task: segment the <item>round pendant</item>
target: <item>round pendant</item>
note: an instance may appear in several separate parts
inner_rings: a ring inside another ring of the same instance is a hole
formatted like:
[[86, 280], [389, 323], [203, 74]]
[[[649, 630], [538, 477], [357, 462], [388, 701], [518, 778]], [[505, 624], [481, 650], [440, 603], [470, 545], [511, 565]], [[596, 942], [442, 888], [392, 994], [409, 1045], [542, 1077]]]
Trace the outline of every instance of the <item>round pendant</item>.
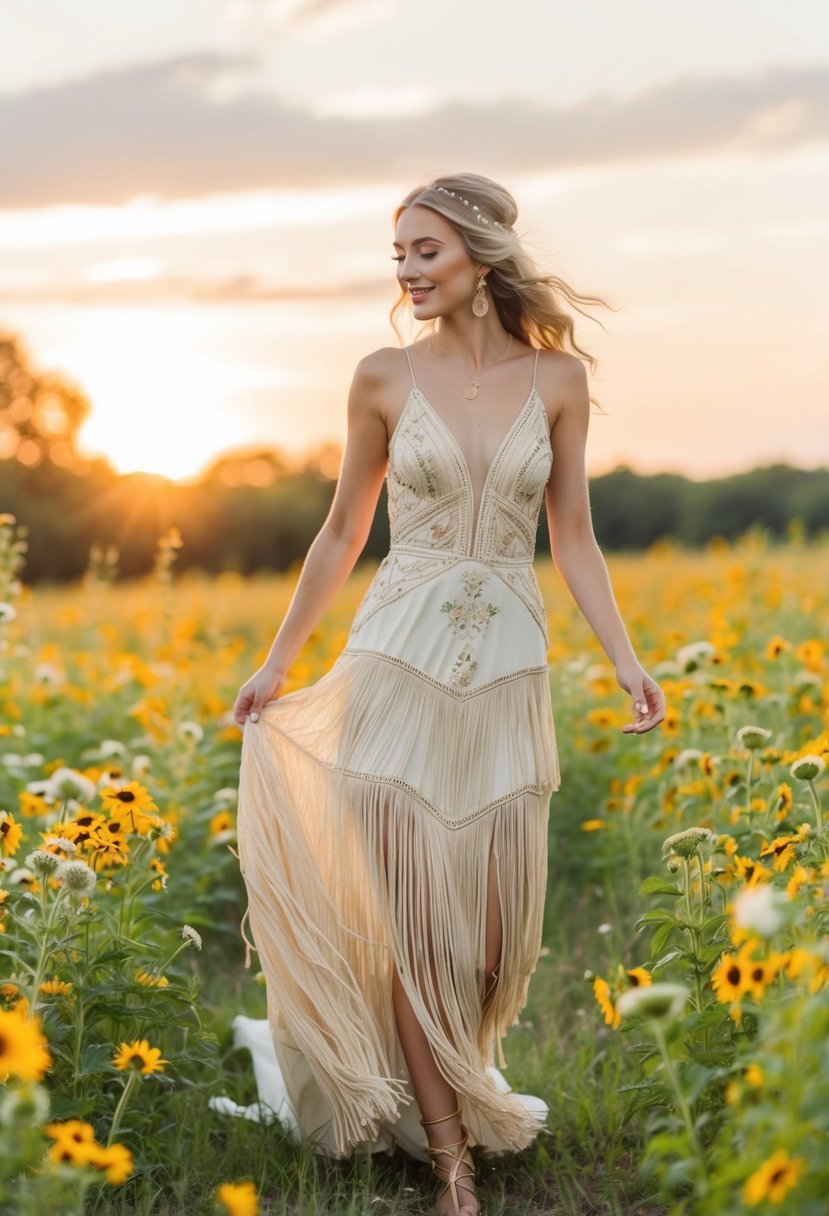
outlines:
[[471, 384], [464, 388], [463, 393], [464, 397], [468, 400], [474, 399], [478, 394], [478, 387], [473, 384]]

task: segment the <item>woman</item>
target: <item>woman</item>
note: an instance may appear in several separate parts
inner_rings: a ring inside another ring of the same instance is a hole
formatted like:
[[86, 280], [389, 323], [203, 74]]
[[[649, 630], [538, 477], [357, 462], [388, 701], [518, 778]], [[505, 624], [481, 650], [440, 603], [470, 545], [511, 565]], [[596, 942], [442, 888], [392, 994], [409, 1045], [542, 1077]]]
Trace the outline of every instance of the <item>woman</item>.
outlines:
[[[250, 925], [267, 982], [269, 1022], [292, 1104], [302, 1130], [333, 1156], [398, 1143], [427, 1152], [443, 1185], [436, 1210], [471, 1216], [478, 1211], [470, 1143], [501, 1151], [527, 1146], [540, 1128], [536, 1116], [487, 1067], [522, 1006], [539, 951], [546, 872], [548, 807], [559, 773], [548, 678], [546, 618], [532, 564], [540, 505], [545, 498], [555, 563], [632, 699], [633, 717], [621, 730], [640, 734], [663, 721], [663, 694], [633, 654], [592, 530], [584, 458], [589, 405], [586, 375], [570, 318], [558, 305], [557, 292], [575, 304], [593, 302], [533, 268], [513, 229], [517, 210], [511, 194], [485, 177], [462, 173], [411, 192], [395, 214], [394, 250], [401, 300], [429, 334], [407, 348], [381, 348], [359, 362], [349, 396], [347, 445], [330, 514], [310, 549], [291, 604], [263, 666], [240, 688], [233, 715], [244, 729], [239, 796], [239, 855], [249, 898]], [[366, 593], [341, 656], [319, 683], [276, 700], [290, 666], [365, 546], [384, 476], [388, 483], [391, 547]], [[413, 1110], [423, 1125], [419, 1147], [405, 1127]]]

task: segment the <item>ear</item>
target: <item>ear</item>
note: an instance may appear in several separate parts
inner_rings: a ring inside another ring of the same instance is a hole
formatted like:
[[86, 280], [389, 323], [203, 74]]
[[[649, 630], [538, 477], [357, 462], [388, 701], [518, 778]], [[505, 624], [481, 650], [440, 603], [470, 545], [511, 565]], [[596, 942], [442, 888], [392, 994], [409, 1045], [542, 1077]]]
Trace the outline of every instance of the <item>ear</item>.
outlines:
[[486, 276], [492, 271], [492, 267], [488, 265], [479, 265], [476, 272], [479, 276], [482, 275]]

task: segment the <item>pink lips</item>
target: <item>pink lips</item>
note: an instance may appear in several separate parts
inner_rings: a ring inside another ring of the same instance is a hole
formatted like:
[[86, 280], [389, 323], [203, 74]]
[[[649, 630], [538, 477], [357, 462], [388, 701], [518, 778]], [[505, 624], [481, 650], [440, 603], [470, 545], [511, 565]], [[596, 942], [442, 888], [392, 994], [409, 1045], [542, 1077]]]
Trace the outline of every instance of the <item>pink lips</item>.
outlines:
[[419, 302], [434, 288], [432, 287], [421, 289], [408, 289], [413, 303]]

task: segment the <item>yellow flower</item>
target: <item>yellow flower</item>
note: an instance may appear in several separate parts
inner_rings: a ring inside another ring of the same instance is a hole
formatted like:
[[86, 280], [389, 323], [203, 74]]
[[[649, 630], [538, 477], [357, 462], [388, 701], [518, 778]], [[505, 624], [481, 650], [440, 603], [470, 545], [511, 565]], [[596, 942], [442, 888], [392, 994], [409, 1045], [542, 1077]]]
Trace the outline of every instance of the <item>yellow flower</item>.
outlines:
[[823, 647], [822, 642], [817, 639], [810, 639], [799, 644], [795, 650], [795, 655], [799, 662], [803, 663], [808, 669], [815, 671], [819, 671], [822, 665]]
[[592, 725], [600, 727], [611, 726], [616, 722], [618, 715], [614, 710], [608, 707], [598, 707], [588, 711], [587, 715], [587, 721]]
[[56, 1142], [50, 1146], [47, 1155], [49, 1161], [56, 1165], [63, 1164], [82, 1166], [89, 1164], [98, 1146], [95, 1139], [94, 1130], [90, 1124], [76, 1119], [72, 1119], [61, 1122], [53, 1122], [46, 1125], [44, 1129], [47, 1135]]
[[216, 1192], [217, 1199], [224, 1207], [229, 1216], [257, 1216], [260, 1210], [256, 1188], [252, 1181], [244, 1181], [239, 1183], [226, 1183], [219, 1186]]
[[792, 836], [780, 836], [761, 849], [761, 856], [768, 856], [773, 857], [773, 868], [780, 873], [786, 869], [795, 856]]
[[626, 973], [632, 987], [643, 987], [652, 985], [652, 978], [650, 973], [643, 967], [637, 967], [632, 969], [628, 969]]
[[778, 786], [774, 796], [773, 804], [777, 820], [785, 818], [788, 813], [792, 808], [793, 804], [793, 793], [790, 785], [785, 782], [781, 782]]
[[74, 985], [70, 982], [60, 981], [56, 976], [49, 980], [45, 981], [40, 984], [39, 991], [45, 995], [68, 995], [71, 991]]
[[749, 979], [750, 955], [756, 947], [753, 941], [743, 946], [738, 954], [724, 952], [711, 976], [712, 986], [720, 1003], [725, 1004], [737, 1001], [748, 989]]
[[759, 1065], [755, 1064], [751, 1064], [746, 1068], [745, 1075], [746, 1082], [754, 1088], [758, 1088], [763, 1085], [764, 1077], [763, 1072]]
[[590, 819], [592, 820], [582, 821], [581, 826], [581, 831], [593, 831], [602, 829], [608, 826], [604, 820], [598, 819]]
[[772, 1155], [758, 1170], [747, 1179], [743, 1192], [744, 1202], [753, 1206], [767, 1199], [772, 1203], [779, 1203], [796, 1184], [804, 1167], [804, 1159], [790, 1158], [786, 1150], [779, 1150]]
[[161, 1059], [161, 1051], [157, 1048], [151, 1048], [147, 1039], [133, 1041], [130, 1045], [123, 1041], [113, 1060], [115, 1067], [121, 1070], [140, 1065], [140, 1071], [144, 1076], [158, 1071], [164, 1071], [164, 1067], [169, 1061]]
[[94, 1145], [90, 1158], [90, 1164], [105, 1171], [107, 1181], [113, 1185], [120, 1185], [133, 1173], [133, 1159], [132, 1152], [122, 1144], [116, 1143], [109, 1146]]
[[11, 814], [4, 810], [0, 810], [0, 852], [8, 856], [13, 856], [19, 847], [22, 837], [22, 829]]
[[233, 828], [233, 818], [228, 810], [219, 811], [210, 821], [209, 830], [211, 835], [217, 835]]
[[19, 1005], [14, 1009], [0, 1012], [0, 1084], [13, 1075], [24, 1081], [31, 1080], [40, 1081], [52, 1063], [47, 1040], [41, 1032], [38, 1019], [27, 1017]]
[[593, 983], [594, 994], [602, 1010], [606, 1024], [616, 1028], [621, 1025], [621, 1016], [616, 1010], [612, 1000], [610, 985], [600, 977], [595, 977]]
[[134, 779], [119, 788], [108, 786], [101, 789], [100, 795], [103, 806], [108, 813], [129, 824], [129, 830], [144, 835], [156, 821], [158, 809], [147, 789]]
[[794, 868], [786, 887], [786, 892], [789, 897], [793, 897], [798, 894], [802, 886], [810, 884], [814, 878], [815, 872], [812, 867], [805, 867], [798, 863]]
[[169, 985], [168, 977], [161, 975], [155, 975], [145, 970], [136, 972], [134, 977], [136, 982], [148, 987], [165, 987]]
[[768, 642], [765, 649], [765, 653], [766, 657], [773, 660], [777, 658], [784, 652], [792, 649], [791, 643], [784, 638], [778, 635], [774, 635]]

